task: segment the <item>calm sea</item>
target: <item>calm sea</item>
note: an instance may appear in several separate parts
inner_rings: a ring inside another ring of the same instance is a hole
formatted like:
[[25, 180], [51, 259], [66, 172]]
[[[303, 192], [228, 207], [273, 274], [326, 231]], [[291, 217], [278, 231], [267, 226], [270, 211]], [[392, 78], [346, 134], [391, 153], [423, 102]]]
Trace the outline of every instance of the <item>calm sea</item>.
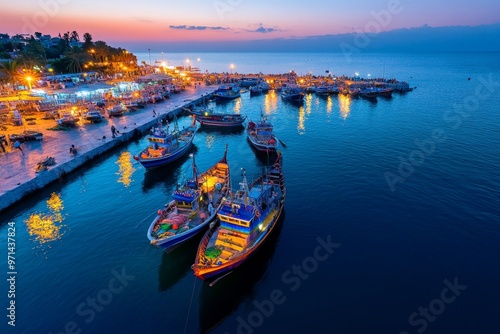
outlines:
[[[168, 199], [177, 182], [190, 173], [188, 157], [157, 171], [146, 171], [130, 157], [146, 145], [144, 138], [109, 154], [2, 213], [0, 248], [4, 255], [1, 289], [2, 333], [397, 333], [498, 333], [500, 329], [500, 189], [500, 71], [499, 54], [359, 54], [349, 60], [340, 54], [246, 54], [163, 54], [175, 66], [189, 58], [204, 71], [229, 71], [231, 63], [239, 73], [281, 73], [293, 70], [300, 74], [353, 74], [392, 77], [408, 81], [415, 91], [372, 102], [335, 96], [324, 98], [308, 94], [303, 107], [285, 103], [275, 92], [252, 98], [245, 92], [239, 100], [213, 106], [218, 111], [237, 111], [256, 121], [262, 110], [275, 125], [275, 133], [287, 146], [282, 148], [287, 189], [286, 212], [280, 228], [255, 257], [211, 288], [193, 276], [191, 269], [199, 238], [167, 254], [149, 245], [146, 232], [153, 215]], [[267, 162], [265, 157], [257, 157], [242, 132], [199, 131], [194, 149], [199, 170], [205, 170], [221, 157], [226, 144], [234, 184], [240, 181], [240, 168], [245, 168], [251, 179]], [[16, 327], [8, 326], [9, 293], [7, 258], [8, 223], [15, 226], [17, 278], [15, 283]], [[161, 54], [154, 54], [151, 61], [161, 60]], [[191, 120], [186, 117], [179, 119], [183, 125]], [[149, 62], [147, 52], [140, 57]]]

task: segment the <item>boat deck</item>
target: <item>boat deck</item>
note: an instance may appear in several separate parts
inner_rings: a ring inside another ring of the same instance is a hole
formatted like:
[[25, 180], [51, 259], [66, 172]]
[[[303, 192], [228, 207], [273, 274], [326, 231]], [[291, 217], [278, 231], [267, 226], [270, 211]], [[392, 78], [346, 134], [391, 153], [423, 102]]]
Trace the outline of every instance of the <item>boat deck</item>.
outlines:
[[[237, 235], [223, 228], [218, 228], [209, 241], [207, 245], [202, 263], [209, 265], [217, 263], [222, 264], [244, 255], [249, 250], [255, 246], [261, 239], [261, 238], [267, 231], [274, 218], [278, 213], [278, 208], [274, 208], [263, 220], [257, 234], [253, 238], [252, 242], [247, 244], [247, 240], [242, 238], [241, 235]], [[215, 250], [216, 250], [213, 254], [219, 254], [215, 257], [208, 257], [206, 252], [211, 253], [210, 250]]]

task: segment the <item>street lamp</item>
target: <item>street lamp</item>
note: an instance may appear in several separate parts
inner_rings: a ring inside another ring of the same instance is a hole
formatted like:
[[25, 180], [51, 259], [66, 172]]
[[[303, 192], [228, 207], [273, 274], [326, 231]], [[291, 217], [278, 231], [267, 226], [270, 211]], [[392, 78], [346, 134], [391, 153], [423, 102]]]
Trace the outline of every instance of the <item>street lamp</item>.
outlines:
[[187, 69], [190, 69], [190, 60], [188, 57], [186, 60], [187, 65]]
[[231, 75], [235, 66], [234, 64], [230, 64], [231, 73]]
[[27, 76], [26, 79], [28, 83], [29, 89], [30, 91], [32, 88], [31, 84], [32, 78], [31, 76]]
[[148, 48], [149, 58], [150, 62], [150, 66], [152, 66], [151, 55], [150, 48]]

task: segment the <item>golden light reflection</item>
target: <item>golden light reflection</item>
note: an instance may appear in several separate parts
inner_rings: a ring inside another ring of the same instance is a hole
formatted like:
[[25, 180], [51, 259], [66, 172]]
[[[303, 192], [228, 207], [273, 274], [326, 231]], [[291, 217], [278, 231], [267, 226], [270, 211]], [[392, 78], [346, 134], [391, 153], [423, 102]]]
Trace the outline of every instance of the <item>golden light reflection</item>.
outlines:
[[350, 108], [352, 101], [350, 96], [348, 95], [339, 94], [338, 96], [339, 104], [339, 110], [341, 117], [345, 120], [348, 116], [350, 112]]
[[59, 239], [60, 239], [63, 234], [61, 231], [63, 218], [61, 211], [64, 209], [63, 202], [61, 199], [59, 194], [52, 193], [50, 198], [47, 202], [47, 206], [51, 213], [49, 214], [32, 213], [29, 218], [25, 222], [27, 225], [29, 235], [35, 237], [35, 240], [42, 244]]
[[273, 90], [268, 92], [269, 93], [265, 95], [264, 104], [264, 110], [267, 115], [270, 115], [273, 111], [277, 110], [278, 98], [278, 94]]
[[298, 124], [297, 128], [300, 135], [305, 133], [305, 108], [302, 106], [301, 105], [299, 109]]
[[328, 115], [330, 115], [332, 111], [333, 107], [333, 100], [331, 96], [328, 96], [326, 103], [326, 111]]
[[[47, 206], [51, 212], [55, 215], [61, 215], [61, 211], [64, 209], [63, 202], [60, 197], [60, 195], [56, 193], [52, 193], [51, 196], [47, 202]], [[62, 222], [62, 217], [58, 220]]]
[[242, 105], [241, 100], [242, 99], [236, 99], [235, 102], [234, 107], [233, 109], [236, 114], [240, 114]]
[[119, 183], [123, 183], [127, 188], [131, 183], [133, 180], [132, 179], [132, 175], [135, 171], [135, 167], [134, 169], [131, 159], [132, 161], [132, 156], [130, 152], [124, 151], [126, 152], [122, 152], [116, 163], [119, 165], [119, 169], [117, 173], [116, 174], [120, 176], [118, 180]]
[[306, 94], [305, 99], [305, 111], [307, 115], [310, 115], [312, 110], [312, 105], [313, 99], [312, 94]]

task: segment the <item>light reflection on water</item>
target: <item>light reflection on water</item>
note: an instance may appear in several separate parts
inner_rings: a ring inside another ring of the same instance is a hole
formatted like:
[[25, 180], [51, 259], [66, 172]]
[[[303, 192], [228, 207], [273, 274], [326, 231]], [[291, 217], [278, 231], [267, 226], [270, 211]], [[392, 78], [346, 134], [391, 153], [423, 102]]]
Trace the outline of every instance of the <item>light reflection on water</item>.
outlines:
[[342, 118], [345, 120], [348, 116], [349, 115], [352, 101], [351, 97], [348, 95], [339, 94], [338, 96], [339, 106], [339, 112]]
[[131, 160], [132, 156], [130, 152], [126, 151], [125, 151], [123, 152], [122, 152], [118, 159], [116, 163], [117, 164], [119, 165], [119, 169], [117, 173], [115, 174], [119, 175], [118, 183], [123, 183], [125, 187], [131, 186], [130, 185], [132, 181], [133, 181], [132, 176], [136, 169], [133, 166], [133, 164]]
[[42, 213], [31, 213], [29, 217], [25, 221], [29, 235], [35, 238], [33, 239], [41, 244], [60, 239], [64, 233], [61, 231], [63, 226], [62, 222], [64, 219], [61, 211], [65, 208], [59, 194], [53, 193], [47, 202], [47, 206], [50, 212], [46, 214]]
[[268, 92], [265, 96], [264, 101], [264, 110], [267, 115], [269, 115], [277, 110], [278, 106], [278, 94], [273, 90]]

